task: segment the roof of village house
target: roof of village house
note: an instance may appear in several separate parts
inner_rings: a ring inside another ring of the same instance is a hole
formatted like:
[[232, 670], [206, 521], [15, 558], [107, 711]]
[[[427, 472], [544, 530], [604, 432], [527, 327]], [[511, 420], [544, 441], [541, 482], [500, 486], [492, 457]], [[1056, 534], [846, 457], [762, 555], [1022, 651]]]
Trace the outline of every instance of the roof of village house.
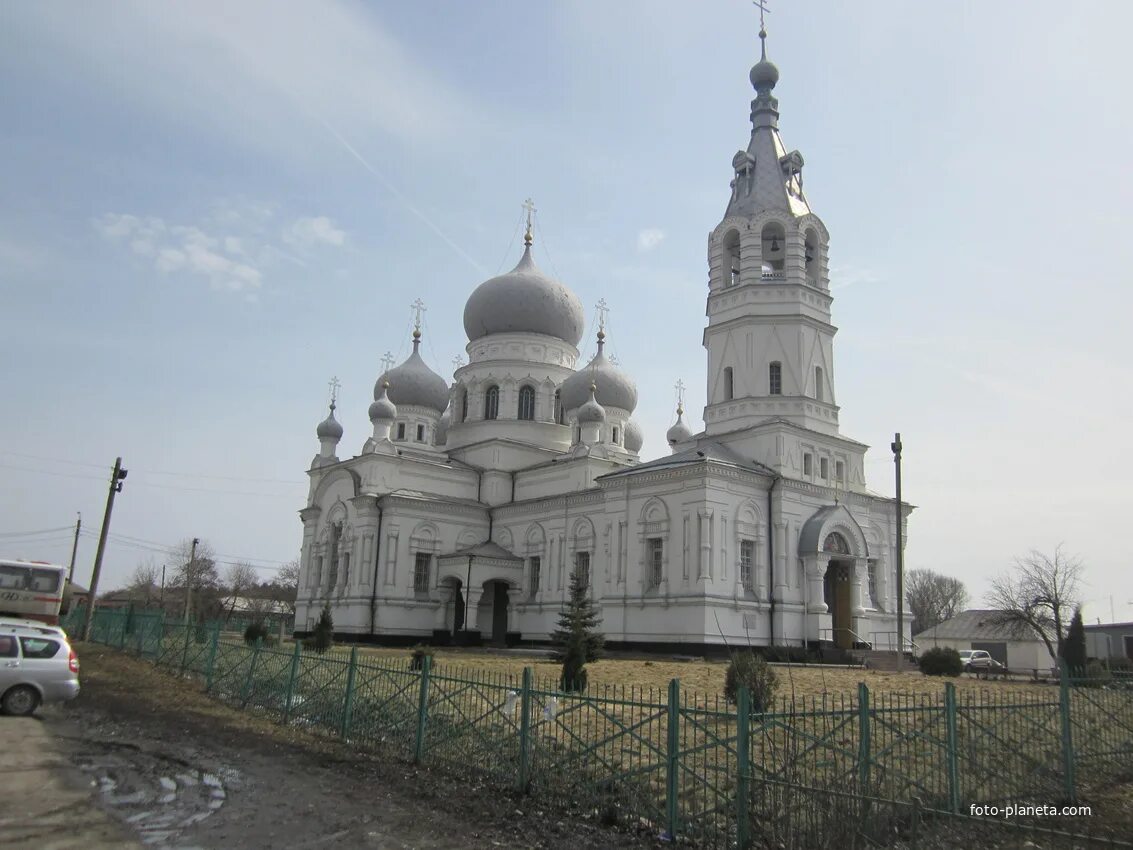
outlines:
[[1122, 628], [1133, 629], [1133, 622], [1118, 622], [1116, 623], [1106, 623], [1084, 624], [1084, 629], [1088, 631], [1093, 630], [1103, 630], [1115, 628]]
[[994, 609], [970, 609], [914, 636], [914, 640], [919, 642], [923, 639], [953, 639], [987, 641], [1018, 640], [1039, 640], [1026, 626], [1011, 623], [1005, 624], [995, 622], [995, 616], [1001, 612]]

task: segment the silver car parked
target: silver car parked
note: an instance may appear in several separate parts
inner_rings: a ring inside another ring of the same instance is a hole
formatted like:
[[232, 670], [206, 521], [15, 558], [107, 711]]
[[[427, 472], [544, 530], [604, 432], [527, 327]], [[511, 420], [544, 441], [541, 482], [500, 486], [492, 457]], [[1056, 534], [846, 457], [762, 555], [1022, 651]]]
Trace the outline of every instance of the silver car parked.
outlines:
[[40, 704], [66, 701], [76, 698], [79, 692], [79, 660], [63, 632], [51, 628], [17, 625], [0, 625], [0, 710], [9, 715], [30, 715]]

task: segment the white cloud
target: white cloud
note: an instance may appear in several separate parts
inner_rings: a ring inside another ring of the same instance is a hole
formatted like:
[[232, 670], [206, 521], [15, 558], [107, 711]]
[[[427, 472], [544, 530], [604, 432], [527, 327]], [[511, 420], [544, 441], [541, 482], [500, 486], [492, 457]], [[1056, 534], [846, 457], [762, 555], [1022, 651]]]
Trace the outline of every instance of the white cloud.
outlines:
[[653, 228], [648, 228], [639, 231], [637, 238], [637, 250], [642, 253], [651, 251], [659, 246], [666, 236], [665, 232], [659, 229]]
[[299, 218], [283, 231], [283, 239], [286, 243], [309, 248], [318, 244], [341, 246], [345, 241], [345, 232], [335, 227], [332, 221], [325, 216]]
[[[212, 233], [196, 225], [170, 224], [158, 217], [140, 217], [132, 214], [108, 213], [93, 221], [96, 230], [109, 241], [127, 246], [135, 255], [152, 260], [154, 269], [164, 275], [184, 274], [206, 278], [213, 289], [240, 292], [259, 288], [263, 282], [263, 271], [247, 255], [246, 249], [255, 237], [249, 235]], [[261, 217], [261, 211], [245, 212], [234, 206], [227, 206], [223, 219], [229, 226], [237, 226]], [[205, 226], [214, 226], [218, 218], [214, 215]], [[267, 244], [261, 254], [268, 257]]]

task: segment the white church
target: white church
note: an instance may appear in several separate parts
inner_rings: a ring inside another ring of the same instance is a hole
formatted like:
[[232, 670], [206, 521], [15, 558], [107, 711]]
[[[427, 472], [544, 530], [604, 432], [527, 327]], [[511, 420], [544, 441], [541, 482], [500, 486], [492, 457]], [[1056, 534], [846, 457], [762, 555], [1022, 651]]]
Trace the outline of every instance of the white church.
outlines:
[[445, 380], [420, 357], [420, 312], [409, 359], [379, 375], [368, 414], [374, 431], [353, 457], [338, 457], [343, 430], [332, 412], [316, 429], [321, 448], [311, 465], [308, 503], [300, 512], [303, 530], [296, 629], [308, 633], [328, 602], [339, 635], [385, 642], [546, 642], [567, 599], [570, 574], [581, 574], [600, 612], [606, 641], [614, 645], [690, 650], [721, 645], [896, 647], [896, 511], [894, 503], [867, 490], [864, 472], [865, 445], [841, 435], [835, 381], [827, 230], [805, 199], [800, 152], [786, 149], [778, 130], [777, 67], [768, 60], [764, 55], [752, 69], [751, 138], [733, 158], [734, 177], [724, 218], [708, 236], [707, 392], [703, 432], [692, 434], [680, 405], [667, 437], [671, 454], [643, 461], [635, 381], [605, 355], [601, 321], [595, 358], [579, 366], [585, 314], [577, 295], [534, 265], [529, 211], [525, 253], [513, 270], [476, 286], [464, 307], [468, 362]]

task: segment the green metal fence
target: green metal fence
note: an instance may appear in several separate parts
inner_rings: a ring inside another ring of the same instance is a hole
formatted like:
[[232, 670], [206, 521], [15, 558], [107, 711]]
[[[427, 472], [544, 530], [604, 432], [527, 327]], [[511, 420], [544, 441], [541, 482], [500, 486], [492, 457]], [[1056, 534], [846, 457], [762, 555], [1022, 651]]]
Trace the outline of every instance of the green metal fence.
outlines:
[[[648, 827], [657, 834], [714, 847], [824, 847], [831, 835], [838, 847], [877, 846], [899, 840], [904, 846], [941, 847], [985, 821], [968, 817], [971, 805], [1072, 803], [1080, 793], [1133, 777], [1133, 681], [1063, 679], [1058, 687], [1036, 686], [1033, 694], [1005, 691], [960, 692], [949, 682], [938, 695], [871, 692], [863, 683], [856, 693], [778, 700], [769, 712], [753, 712], [743, 689], [735, 706], [715, 697], [684, 691], [675, 678], [666, 690], [608, 687], [568, 695], [527, 668], [521, 676], [483, 673], [408, 659], [306, 652], [244, 643], [221, 633], [220, 625], [168, 623], [160, 614], [98, 612], [90, 639], [148, 659], [162, 668], [203, 681], [207, 692], [226, 703], [421, 763], [435, 764], [570, 805], [596, 818]], [[1072, 831], [1081, 825], [992, 821], [996, 835], [1015, 829], [1044, 836], [1039, 846], [1133, 846]], [[1059, 844], [1064, 833], [1079, 843]]]

